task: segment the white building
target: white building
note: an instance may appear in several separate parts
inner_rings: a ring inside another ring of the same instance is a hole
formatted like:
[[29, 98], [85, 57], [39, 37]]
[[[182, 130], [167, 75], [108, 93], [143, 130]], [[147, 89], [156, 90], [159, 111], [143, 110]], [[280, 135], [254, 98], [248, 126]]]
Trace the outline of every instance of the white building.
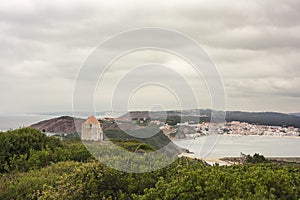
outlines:
[[82, 140], [97, 141], [103, 140], [103, 131], [101, 127], [100, 123], [94, 116], [90, 116], [82, 125], [81, 138]]

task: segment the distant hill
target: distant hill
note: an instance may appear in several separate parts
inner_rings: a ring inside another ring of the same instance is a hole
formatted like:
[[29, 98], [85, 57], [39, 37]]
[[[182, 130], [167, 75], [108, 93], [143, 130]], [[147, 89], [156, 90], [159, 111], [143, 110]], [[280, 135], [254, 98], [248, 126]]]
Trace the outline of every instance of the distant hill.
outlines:
[[299, 116], [300, 118], [300, 113], [288, 113], [291, 115], [295, 116]]
[[[272, 112], [253, 112], [231, 111], [227, 111], [225, 120], [228, 122], [233, 121], [238, 121], [250, 123], [255, 124], [265, 125], [280, 126], [292, 126], [300, 128], [300, 117], [297, 113], [293, 114], [295, 115]], [[132, 118], [132, 119], [137, 118], [146, 118], [150, 115], [152, 120], [158, 119], [162, 119], [167, 113], [167, 122], [173, 124], [180, 122], [190, 121], [194, 121], [195, 123], [200, 122], [205, 122], [210, 121], [211, 113], [214, 112], [214, 117], [216, 117], [224, 115], [224, 112], [214, 111], [207, 109], [192, 109], [194, 110], [172, 111], [167, 111], [166, 113], [161, 111], [153, 112], [149, 113], [148, 111], [136, 111], [125, 114], [123, 117]]]
[[[149, 145], [158, 150], [166, 146], [166, 151], [172, 153], [176, 153], [184, 151], [172, 143], [171, 142], [168, 137], [164, 135], [164, 133], [155, 126], [151, 127], [145, 127], [136, 125], [129, 123], [122, 123], [118, 124], [114, 122], [109, 121], [105, 121], [99, 120], [101, 121], [101, 125], [104, 131], [105, 137], [114, 140], [137, 140], [144, 143]], [[76, 126], [81, 131], [81, 126], [85, 119], [78, 118], [74, 118], [69, 116], [64, 116], [46, 120], [42, 121], [30, 126], [43, 132], [64, 133], [70, 134], [73, 133], [77, 133]], [[157, 133], [150, 137], [146, 137], [148, 133]], [[143, 138], [135, 137], [133, 135], [143, 135]], [[131, 132], [131, 134], [124, 133], [124, 130]]]
[[271, 112], [247, 112], [229, 111], [231, 112], [226, 112], [226, 121], [241, 121], [256, 124], [266, 125], [279, 126], [293, 126], [299, 128], [300, 128], [300, 117], [287, 114]]
[[[35, 128], [43, 132], [58, 133], [75, 133], [77, 132], [76, 127], [80, 132], [82, 124], [86, 119], [70, 117], [71, 116], [60, 116], [62, 117], [53, 118], [48, 120], [44, 120], [37, 123], [31, 125], [31, 127]], [[101, 121], [102, 129], [105, 130], [137, 130], [141, 128], [141, 127], [136, 125], [130, 124], [120, 124], [109, 122]]]
[[[233, 111], [226, 111], [226, 116], [225, 120], [228, 122], [233, 121], [247, 122], [247, 123], [264, 125], [277, 126], [293, 126], [299, 128], [300, 128], [300, 117], [298, 116], [291, 115], [282, 113], [272, 112], [253, 112]], [[209, 110], [200, 110], [200, 113], [207, 115], [210, 119], [211, 114], [209, 114], [213, 111]]]
[[[255, 124], [265, 125], [280, 126], [292, 126], [300, 128], [300, 116], [298, 116], [298, 113], [291, 114], [287, 114], [272, 112], [252, 112], [230, 111], [226, 111], [226, 121], [238, 121], [250, 123]], [[169, 111], [165, 112], [159, 111], [154, 112], [142, 111], [138, 111], [130, 112], [122, 116], [124, 118], [139, 119], [151, 117], [152, 120], [158, 119], [164, 121], [166, 120], [170, 124], [175, 124], [186, 121], [203, 122], [209, 121], [211, 117], [212, 110], [206, 109], [192, 109], [194, 110], [174, 111]], [[41, 131], [60, 133], [75, 133], [76, 131], [75, 124], [81, 131], [81, 124], [86, 120], [79, 118], [75, 118], [68, 116], [63, 116], [61, 117], [55, 118], [47, 120], [31, 125], [31, 127], [35, 128]], [[119, 124], [108, 122], [103, 121], [102, 124], [103, 130], [137, 130], [141, 128], [140, 126], [131, 124]], [[218, 114], [222, 114], [222, 112], [213, 112]], [[167, 119], [165, 115], [166, 115], [167, 113]]]
[[54, 118], [47, 120], [42, 121], [35, 124], [33, 124], [30, 126], [44, 132], [63, 133], [76, 133], [76, 127], [78, 127], [80, 131], [82, 123], [86, 120], [79, 118], [75, 118], [68, 116], [62, 116], [60, 117]]

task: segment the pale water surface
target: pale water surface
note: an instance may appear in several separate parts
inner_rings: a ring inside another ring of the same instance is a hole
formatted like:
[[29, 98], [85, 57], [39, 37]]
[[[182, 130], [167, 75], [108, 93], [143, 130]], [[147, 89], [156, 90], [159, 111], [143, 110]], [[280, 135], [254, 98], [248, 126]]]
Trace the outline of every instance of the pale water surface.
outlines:
[[22, 127], [26, 127], [43, 120], [49, 119], [57, 116], [49, 115], [36, 115], [22, 114], [18, 114], [16, 115], [0, 115], [0, 131], [5, 131], [11, 129], [16, 129]]
[[204, 157], [218, 158], [227, 157], [235, 157], [240, 156], [240, 153], [251, 154], [257, 153], [262, 154], [267, 157], [300, 157], [300, 137], [292, 137], [258, 136], [253, 136], [222, 135], [218, 136], [213, 136], [201, 137], [194, 139], [172, 141], [177, 145], [181, 147], [189, 150], [195, 154]]

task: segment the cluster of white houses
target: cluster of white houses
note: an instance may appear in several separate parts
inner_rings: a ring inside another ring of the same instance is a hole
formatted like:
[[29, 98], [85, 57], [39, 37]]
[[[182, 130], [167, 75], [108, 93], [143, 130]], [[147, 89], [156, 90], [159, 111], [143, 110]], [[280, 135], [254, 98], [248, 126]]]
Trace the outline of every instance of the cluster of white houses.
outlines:
[[[207, 122], [199, 124], [189, 124], [188, 122], [180, 124], [182, 130], [182, 134], [175, 135], [178, 138], [193, 138], [201, 136], [209, 135], [211, 129], [213, 126], [218, 134], [223, 134], [246, 135], [254, 135], [277, 136], [300, 136], [299, 129], [291, 126], [285, 127], [279, 126], [275, 126], [261, 125], [251, 124], [244, 122], [233, 121], [226, 123], [209, 123]], [[169, 136], [173, 133], [177, 131], [177, 128], [165, 124], [165, 125], [161, 127], [165, 134]]]
[[[219, 123], [215, 124], [216, 130], [219, 134], [228, 134], [251, 135], [263, 135], [286, 136], [300, 136], [299, 129], [292, 127], [269, 126], [261, 125], [255, 125], [243, 122], [232, 121], [234, 122], [223, 123]], [[82, 124], [81, 137], [82, 140], [93, 141], [103, 141], [103, 131], [100, 122], [93, 116], [91, 116]], [[183, 123], [185, 124], [180, 124], [182, 128], [182, 133], [174, 137], [176, 138], [190, 138], [208, 135], [212, 124], [208, 123], [195, 124]], [[166, 125], [161, 126], [160, 128], [166, 135], [172, 139], [177, 132], [177, 128], [164, 124]], [[156, 124], [163, 124], [160, 122]], [[122, 121], [128, 121], [127, 119]]]

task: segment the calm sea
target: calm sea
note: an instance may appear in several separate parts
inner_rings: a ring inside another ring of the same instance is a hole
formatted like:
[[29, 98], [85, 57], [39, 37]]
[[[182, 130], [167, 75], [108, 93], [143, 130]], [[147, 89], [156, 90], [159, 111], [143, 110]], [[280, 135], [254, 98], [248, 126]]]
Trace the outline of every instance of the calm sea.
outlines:
[[240, 156], [240, 153], [251, 154], [258, 153], [268, 157], [300, 157], [300, 137], [290, 137], [255, 136], [248, 136], [226, 135], [221, 135], [217, 137], [215, 136], [200, 137], [195, 139], [187, 140], [180, 140], [174, 141], [175, 144], [183, 148], [189, 149], [190, 151], [199, 156], [204, 157], [218, 158], [227, 157], [236, 157]]
[[30, 126], [30, 125], [38, 122], [44, 120], [52, 118], [57, 116], [49, 115], [35, 115], [23, 114], [20, 114], [16, 115], [0, 115], [0, 131], [5, 131], [10, 129], [14, 129], [22, 127]]

